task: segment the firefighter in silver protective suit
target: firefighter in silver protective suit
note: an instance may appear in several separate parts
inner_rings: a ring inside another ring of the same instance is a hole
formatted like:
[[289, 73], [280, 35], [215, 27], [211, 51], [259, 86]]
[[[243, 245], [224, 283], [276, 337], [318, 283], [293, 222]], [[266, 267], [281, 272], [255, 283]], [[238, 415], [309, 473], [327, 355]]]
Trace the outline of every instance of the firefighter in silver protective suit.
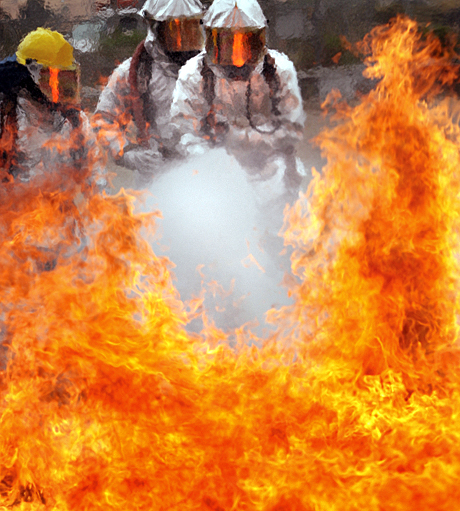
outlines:
[[88, 149], [96, 144], [88, 119], [79, 106], [79, 68], [73, 57], [73, 48], [60, 33], [44, 28], [38, 28], [25, 36], [19, 45], [16, 54], [0, 62], [0, 168], [3, 174], [2, 180], [18, 179], [24, 181], [53, 171], [61, 173], [67, 168], [84, 168]]
[[95, 113], [96, 127], [101, 144], [107, 147], [112, 158], [118, 163], [133, 170], [138, 170], [142, 178], [149, 179], [166, 161], [174, 158], [177, 154], [175, 147], [177, 141], [173, 137], [170, 122], [170, 110], [173, 92], [180, 68], [186, 61], [200, 52], [204, 44], [204, 36], [201, 24], [203, 7], [199, 0], [147, 0], [139, 13], [147, 23], [148, 31], [146, 39], [140, 43], [132, 57], [123, 62], [112, 74], [98, 101]]
[[181, 69], [174, 93], [171, 116], [180, 138], [179, 149], [186, 154], [199, 154], [207, 151], [209, 147], [223, 145], [239, 162], [254, 182], [272, 182], [276, 194], [296, 192], [301, 181], [302, 165], [296, 154], [295, 148], [302, 135], [305, 116], [296, 72], [293, 64], [287, 56], [266, 46], [266, 32], [267, 22], [259, 5], [255, 0], [215, 0], [203, 19], [206, 35], [205, 51], [187, 62]]

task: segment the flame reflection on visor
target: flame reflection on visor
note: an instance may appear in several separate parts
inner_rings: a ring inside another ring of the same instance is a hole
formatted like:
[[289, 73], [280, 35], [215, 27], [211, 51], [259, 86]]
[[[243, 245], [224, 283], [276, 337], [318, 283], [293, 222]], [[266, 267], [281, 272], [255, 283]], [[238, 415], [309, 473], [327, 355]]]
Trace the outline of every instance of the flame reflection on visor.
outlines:
[[199, 17], [194, 18], [177, 18], [158, 23], [157, 28], [159, 38], [168, 52], [177, 52], [202, 51], [204, 43], [204, 36]]
[[61, 69], [44, 67], [40, 72], [39, 85], [43, 93], [52, 101], [56, 103], [58, 102], [68, 104], [78, 104], [80, 100], [79, 94], [80, 82], [80, 77], [79, 66], [75, 65], [72, 69]]
[[238, 67], [242, 67], [248, 59], [246, 53], [249, 53], [249, 59], [251, 55], [249, 49], [249, 52], [244, 51], [247, 49], [244, 44], [244, 35], [239, 32], [234, 34], [233, 44], [232, 61], [234, 65]]
[[59, 69], [55, 68], [49, 68], [49, 85], [51, 89], [52, 99], [53, 102], [57, 103], [59, 100], [59, 78], [58, 80]]
[[250, 31], [234, 31], [230, 29], [213, 29], [207, 28], [206, 39], [206, 50], [213, 63], [225, 66], [230, 65], [238, 67], [242, 67], [246, 64], [255, 64], [259, 59], [263, 52], [265, 45], [265, 29]]

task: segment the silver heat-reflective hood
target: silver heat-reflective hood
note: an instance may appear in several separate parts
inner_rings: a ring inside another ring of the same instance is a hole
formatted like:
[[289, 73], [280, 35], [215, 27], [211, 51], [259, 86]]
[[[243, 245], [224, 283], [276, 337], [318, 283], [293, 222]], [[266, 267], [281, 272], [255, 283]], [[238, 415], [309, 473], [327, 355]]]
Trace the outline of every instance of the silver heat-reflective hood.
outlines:
[[199, 0], [147, 0], [139, 13], [143, 17], [160, 21], [164, 21], [173, 18], [193, 17], [198, 16], [203, 13], [204, 8]]
[[245, 28], [262, 29], [267, 26], [266, 19], [260, 6], [255, 0], [215, 0], [203, 19], [205, 27], [214, 28]]

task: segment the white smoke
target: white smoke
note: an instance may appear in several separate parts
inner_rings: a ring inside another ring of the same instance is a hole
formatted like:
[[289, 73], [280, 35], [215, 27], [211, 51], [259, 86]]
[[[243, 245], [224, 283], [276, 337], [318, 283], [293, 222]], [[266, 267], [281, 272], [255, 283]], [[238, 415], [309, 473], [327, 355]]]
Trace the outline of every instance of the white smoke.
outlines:
[[[162, 237], [159, 246], [154, 247], [156, 253], [168, 256], [175, 265], [176, 286], [184, 301], [199, 295], [203, 287], [207, 289], [205, 303], [208, 314], [220, 328], [231, 329], [256, 320], [263, 328], [265, 312], [274, 307], [279, 307], [290, 302], [286, 290], [281, 284], [285, 272], [289, 270], [289, 254], [279, 255], [283, 248], [283, 239], [277, 235], [283, 224], [283, 211], [286, 201], [282, 179], [276, 176], [268, 182], [250, 182], [244, 170], [224, 149], [213, 149], [208, 153], [171, 166], [167, 171], [153, 180], [148, 187], [150, 194], [142, 205], [142, 211], [161, 210], [163, 218], [158, 221], [158, 230]], [[210, 292], [216, 287], [209, 284], [214, 280], [227, 292], [233, 290], [228, 297]]]

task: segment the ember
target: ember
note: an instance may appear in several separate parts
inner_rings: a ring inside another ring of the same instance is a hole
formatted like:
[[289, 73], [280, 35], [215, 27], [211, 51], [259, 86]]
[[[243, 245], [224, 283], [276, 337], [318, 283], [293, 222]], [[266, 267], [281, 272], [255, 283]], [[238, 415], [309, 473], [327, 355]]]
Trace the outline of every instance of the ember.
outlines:
[[[326, 107], [335, 109], [336, 127], [324, 131], [317, 140], [329, 162], [316, 176], [308, 192], [286, 214], [285, 240], [295, 248], [289, 284], [296, 304], [268, 314], [279, 327], [274, 337], [256, 343], [244, 329], [235, 331], [237, 345], [231, 349], [224, 333], [210, 326], [198, 336], [187, 332], [186, 325], [193, 313], [179, 299], [171, 281], [169, 260], [156, 257], [140, 230], [154, 231], [155, 215], [133, 214], [134, 199], [125, 193], [105, 198], [84, 189], [87, 200], [78, 205], [78, 229], [68, 213], [79, 186], [69, 184], [66, 192], [55, 192], [52, 183], [38, 191], [30, 185], [7, 182], [0, 192], [1, 238], [2, 334], [8, 362], [1, 373], [0, 500], [4, 508], [78, 510], [111, 509], [249, 511], [376, 510], [457, 510], [459, 500], [460, 441], [457, 313], [459, 206], [459, 127], [452, 120], [453, 100], [439, 98], [440, 88], [456, 80], [452, 51], [417, 30], [415, 22], [399, 17], [388, 26], [375, 28], [360, 47], [368, 56], [368, 76], [381, 79], [376, 88], [353, 109], [331, 96]], [[46, 244], [53, 256], [53, 268], [36, 266]]]

